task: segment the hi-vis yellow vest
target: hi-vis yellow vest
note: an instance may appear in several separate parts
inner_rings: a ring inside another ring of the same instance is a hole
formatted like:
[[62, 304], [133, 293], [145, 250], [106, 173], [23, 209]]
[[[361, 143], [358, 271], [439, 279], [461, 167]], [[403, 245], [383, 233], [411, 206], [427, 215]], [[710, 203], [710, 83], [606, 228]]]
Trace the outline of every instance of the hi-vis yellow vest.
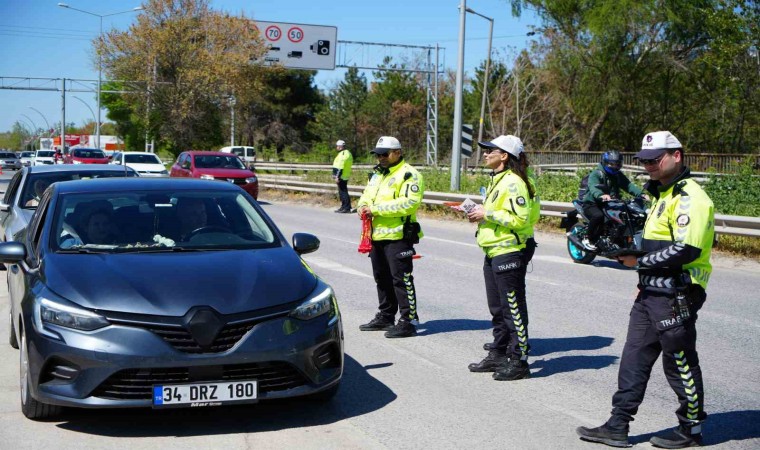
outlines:
[[334, 160], [332, 167], [341, 171], [340, 178], [343, 180], [349, 180], [352, 172], [353, 157], [350, 151], [344, 149], [337, 154]]
[[[357, 207], [368, 206], [373, 215], [372, 222], [373, 227], [372, 240], [399, 240], [403, 238], [403, 221], [408, 217], [411, 222], [417, 222], [416, 213], [424, 194], [424, 184], [422, 175], [413, 167], [402, 160], [397, 164], [390, 168], [388, 174], [374, 173], [358, 202]], [[420, 230], [419, 237], [424, 236]]]
[[533, 236], [533, 226], [531, 222], [533, 207], [533, 202], [529, 196], [529, 192], [525, 183], [521, 178], [510, 170], [506, 170], [494, 176], [486, 191], [486, 197], [483, 202], [483, 206], [485, 213], [484, 219], [479, 225], [477, 235], [477, 242], [489, 258], [500, 255], [519, 251], [525, 248], [525, 243], [527, 239]]

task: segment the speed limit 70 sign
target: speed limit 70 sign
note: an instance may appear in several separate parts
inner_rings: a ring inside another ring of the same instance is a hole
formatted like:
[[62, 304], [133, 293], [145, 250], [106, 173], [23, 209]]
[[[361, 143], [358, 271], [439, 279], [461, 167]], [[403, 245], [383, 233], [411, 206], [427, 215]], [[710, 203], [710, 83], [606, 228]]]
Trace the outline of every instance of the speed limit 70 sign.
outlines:
[[337, 43], [337, 28], [333, 26], [327, 26], [300, 24], [259, 21], [254, 21], [256, 28], [262, 33], [261, 37], [268, 46], [269, 50], [263, 59], [263, 64], [276, 65], [281, 65], [287, 68], [310, 69], [327, 69], [331, 70], [335, 68], [335, 58]]

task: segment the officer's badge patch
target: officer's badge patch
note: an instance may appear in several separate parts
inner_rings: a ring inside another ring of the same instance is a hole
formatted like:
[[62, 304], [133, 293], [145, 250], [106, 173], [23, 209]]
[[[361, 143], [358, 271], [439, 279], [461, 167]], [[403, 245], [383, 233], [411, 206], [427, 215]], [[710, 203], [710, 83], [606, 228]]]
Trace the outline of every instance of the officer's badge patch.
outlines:
[[394, 184], [395, 180], [395, 177], [394, 177], [390, 179], [388, 183], [388, 187], [390, 187]]
[[498, 189], [494, 194], [491, 199], [492, 202], [495, 202], [498, 197], [499, 193]]
[[657, 213], [657, 217], [659, 218], [662, 214], [664, 211], [666, 204], [665, 202], [662, 202], [659, 207]]
[[419, 190], [419, 189], [418, 185], [415, 184], [411, 186], [410, 189], [413, 193], [417, 193]]
[[677, 217], [676, 222], [679, 227], [684, 227], [688, 225], [690, 221], [690, 220], [689, 216], [685, 214], [682, 214]]
[[516, 201], [519, 206], [525, 206], [526, 202], [525, 198], [523, 196], [519, 196]]

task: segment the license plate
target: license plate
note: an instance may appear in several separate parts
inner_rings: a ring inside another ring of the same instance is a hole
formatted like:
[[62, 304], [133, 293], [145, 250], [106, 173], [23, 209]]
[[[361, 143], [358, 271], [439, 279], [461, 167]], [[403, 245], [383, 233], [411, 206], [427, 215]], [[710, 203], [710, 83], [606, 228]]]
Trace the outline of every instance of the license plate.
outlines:
[[250, 380], [246, 381], [186, 384], [178, 385], [153, 385], [153, 408], [178, 407], [195, 407], [218, 406], [226, 404], [257, 402], [257, 381]]

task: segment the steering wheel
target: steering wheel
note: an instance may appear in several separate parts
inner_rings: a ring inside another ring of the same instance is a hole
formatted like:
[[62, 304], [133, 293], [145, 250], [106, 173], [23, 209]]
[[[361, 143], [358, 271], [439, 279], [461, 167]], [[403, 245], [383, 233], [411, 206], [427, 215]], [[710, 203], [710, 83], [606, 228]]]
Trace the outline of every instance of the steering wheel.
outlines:
[[190, 241], [194, 237], [197, 235], [202, 234], [215, 232], [232, 233], [230, 229], [222, 226], [210, 225], [206, 225], [208, 226], [203, 226], [196, 229], [187, 234], [185, 238], [186, 241]]

